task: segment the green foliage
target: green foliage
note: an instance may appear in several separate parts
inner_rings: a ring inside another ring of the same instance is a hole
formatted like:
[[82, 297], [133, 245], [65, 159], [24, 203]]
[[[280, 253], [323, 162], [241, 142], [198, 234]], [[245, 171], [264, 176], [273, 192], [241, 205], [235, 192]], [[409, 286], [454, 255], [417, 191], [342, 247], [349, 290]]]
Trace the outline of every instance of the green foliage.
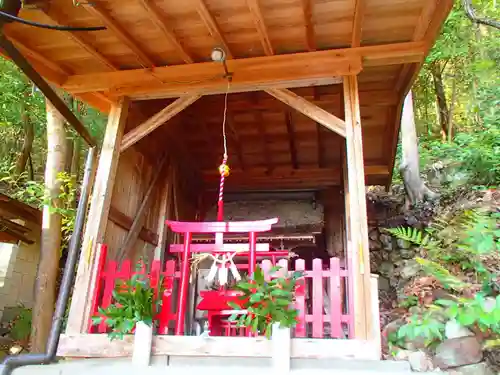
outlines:
[[[415, 103], [415, 118], [419, 140], [420, 168], [424, 178], [431, 169], [434, 163], [439, 162], [445, 166], [444, 187], [451, 189], [464, 185], [475, 187], [494, 187], [500, 185], [500, 75], [498, 69], [500, 62], [500, 36], [498, 30], [473, 24], [466, 16], [460, 0], [456, 2], [412, 89]], [[431, 69], [436, 67], [441, 72], [448, 109], [453, 108], [451, 118], [453, 129], [452, 139], [443, 141], [436, 102], [437, 95]], [[500, 19], [500, 9], [494, 2], [486, 0], [475, 0], [474, 7], [478, 13], [496, 19]], [[399, 162], [397, 160], [394, 175], [394, 183], [402, 183], [398, 172]], [[397, 154], [400, 161], [401, 149], [399, 145]]]
[[297, 321], [298, 312], [292, 305], [295, 292], [298, 280], [303, 276], [303, 272], [295, 271], [289, 277], [279, 276], [273, 276], [284, 272], [280, 266], [274, 266], [270, 272], [271, 277], [269, 281], [265, 279], [263, 272], [258, 266], [251, 280], [245, 280], [237, 283], [235, 289], [243, 293], [240, 297], [241, 304], [230, 303], [230, 306], [237, 310], [243, 309], [247, 311], [245, 314], [234, 314], [230, 317], [230, 321], [236, 321], [238, 326], [243, 327], [250, 327], [252, 331], [261, 334], [265, 334], [269, 339], [272, 333], [272, 324], [279, 323], [280, 327], [294, 327]]
[[[91, 318], [94, 325], [98, 325], [104, 320], [112, 330], [108, 335], [112, 340], [117, 338], [122, 339], [124, 334], [131, 334], [137, 322], [143, 322], [150, 326], [153, 326], [153, 319], [160, 310], [162, 301], [161, 299], [162, 291], [159, 287], [156, 296], [155, 291], [150, 285], [150, 280], [144, 275], [134, 274], [129, 281], [118, 280], [113, 295], [114, 303], [106, 308], [99, 308], [99, 315]], [[163, 285], [160, 281], [159, 285]]]
[[10, 330], [9, 334], [12, 339], [16, 341], [20, 341], [24, 342], [28, 341], [31, 333], [32, 317], [32, 310], [21, 306], [20, 312], [14, 320], [10, 324]]
[[451, 293], [449, 299], [440, 299], [421, 307], [422, 313], [413, 314], [391, 339], [394, 345], [401, 345], [405, 342], [420, 337], [425, 340], [425, 345], [431, 345], [442, 340], [446, 321], [454, 321], [463, 326], [480, 331], [492, 339], [489, 345], [494, 345], [500, 334], [500, 231], [498, 227], [498, 215], [476, 210], [467, 210], [446, 218], [438, 218], [434, 224], [424, 231], [413, 228], [393, 228], [386, 231], [397, 237], [420, 247], [422, 256], [416, 259], [426, 274], [437, 280], [442, 287]]

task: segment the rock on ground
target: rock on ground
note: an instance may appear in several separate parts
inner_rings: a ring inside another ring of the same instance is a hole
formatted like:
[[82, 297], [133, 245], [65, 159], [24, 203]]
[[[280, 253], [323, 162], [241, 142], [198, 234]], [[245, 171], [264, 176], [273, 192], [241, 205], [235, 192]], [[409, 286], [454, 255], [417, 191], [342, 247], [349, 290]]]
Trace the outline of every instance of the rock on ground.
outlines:
[[483, 362], [475, 364], [461, 367], [450, 370], [446, 373], [449, 375], [495, 375], [494, 371], [484, 362]]
[[426, 372], [434, 369], [434, 367], [431, 359], [428, 354], [422, 351], [413, 351], [408, 356], [408, 361], [410, 364], [412, 370], [416, 372]]
[[474, 337], [460, 337], [462, 338], [449, 339], [444, 341], [436, 347], [436, 352], [434, 360], [435, 365], [436, 365], [442, 369], [448, 369], [473, 364], [481, 362], [483, 358], [482, 348], [480, 342]]

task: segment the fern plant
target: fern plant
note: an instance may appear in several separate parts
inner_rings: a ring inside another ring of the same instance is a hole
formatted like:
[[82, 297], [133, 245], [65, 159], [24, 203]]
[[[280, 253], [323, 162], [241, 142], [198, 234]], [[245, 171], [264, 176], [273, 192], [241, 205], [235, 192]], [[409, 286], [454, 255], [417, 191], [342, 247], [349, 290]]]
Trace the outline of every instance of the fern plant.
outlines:
[[424, 230], [400, 227], [385, 230], [397, 238], [410, 242], [420, 248], [422, 256], [415, 258], [425, 273], [435, 278], [443, 287], [451, 292], [450, 299], [434, 301], [423, 306], [421, 313], [412, 315], [392, 338], [392, 344], [401, 345], [406, 341], [420, 337], [424, 339], [426, 345], [431, 345], [442, 340], [446, 320], [453, 320], [466, 327], [483, 332], [492, 343], [496, 343], [500, 334], [500, 231], [498, 227], [498, 215], [476, 210], [467, 210], [453, 216], [438, 218], [430, 227]]

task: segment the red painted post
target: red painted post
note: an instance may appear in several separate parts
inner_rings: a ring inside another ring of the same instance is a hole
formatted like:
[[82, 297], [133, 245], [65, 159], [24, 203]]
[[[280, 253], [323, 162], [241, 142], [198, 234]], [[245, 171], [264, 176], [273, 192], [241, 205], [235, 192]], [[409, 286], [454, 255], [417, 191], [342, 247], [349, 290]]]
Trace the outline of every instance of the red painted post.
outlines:
[[256, 247], [257, 237], [256, 232], [250, 232], [249, 235], [249, 274], [251, 275], [255, 272], [256, 266]]
[[104, 265], [105, 265], [107, 252], [107, 245], [101, 244], [100, 246], [100, 250], [97, 268], [96, 283], [92, 302], [90, 322], [89, 324], [88, 333], [92, 333], [94, 328], [92, 321], [92, 316], [97, 315], [102, 290]]
[[180, 286], [179, 289], [177, 318], [176, 321], [175, 335], [184, 335], [184, 322], [185, 314], [188, 292], [190, 272], [189, 262], [190, 260], [190, 246], [192, 235], [191, 231], [184, 233], [184, 247], [182, 259], [181, 274]]
[[173, 315], [171, 310], [172, 308], [172, 293], [173, 285], [175, 277], [175, 261], [173, 260], [166, 261], [165, 272], [161, 275], [163, 275], [163, 281], [164, 291], [162, 297], [162, 304], [160, 316], [159, 327], [159, 334], [168, 334], [168, 330], [169, 322], [172, 318]]
[[[115, 288], [116, 280], [117, 269], [117, 265], [115, 261], [108, 261], [106, 269], [104, 275], [105, 278], [104, 283], [104, 288], [102, 300], [100, 307], [104, 308], [104, 309], [108, 307], [112, 302], [112, 293]], [[106, 323], [104, 318], [103, 321], [99, 324], [97, 332], [102, 333], [106, 333], [107, 329]]]
[[[297, 289], [296, 288], [295, 306], [299, 311], [298, 320], [297, 324], [295, 328], [295, 337], [302, 338], [306, 336], [306, 328], [305, 321], [306, 317], [305, 306], [305, 295], [306, 281], [306, 277], [302, 277], [298, 282]], [[305, 271], [305, 261], [302, 259], [295, 259], [295, 271]]]
[[330, 334], [332, 338], [342, 338], [342, 325], [341, 321], [342, 309], [341, 286], [340, 267], [340, 262], [338, 258], [330, 258], [330, 273], [329, 277], [330, 287]]
[[313, 338], [323, 338], [324, 327], [323, 322], [324, 321], [323, 316], [323, 278], [322, 259], [313, 259], [312, 284], [313, 282], [312, 289], [312, 305], [313, 325], [312, 330]]

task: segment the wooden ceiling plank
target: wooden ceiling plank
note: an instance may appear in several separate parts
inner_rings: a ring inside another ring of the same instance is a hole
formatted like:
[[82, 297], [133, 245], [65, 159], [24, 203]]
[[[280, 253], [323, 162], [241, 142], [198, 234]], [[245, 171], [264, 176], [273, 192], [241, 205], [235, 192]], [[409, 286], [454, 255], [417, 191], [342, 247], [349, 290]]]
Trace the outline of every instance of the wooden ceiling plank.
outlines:
[[[71, 75], [70, 71], [62, 67], [54, 62], [35, 50], [27, 46], [12, 36], [8, 29], [4, 29], [4, 33], [7, 37], [20, 52], [33, 64], [34, 68], [48, 80], [55, 84], [60, 85]], [[0, 50], [0, 53], [8, 59], [11, 58]]]
[[435, 0], [426, 0], [422, 8], [422, 12], [421, 13], [416, 27], [415, 28], [412, 40], [415, 41], [420, 41], [424, 39], [427, 31], [432, 20], [437, 6], [439, 2]]
[[259, 0], [247, 0], [247, 4], [249, 8], [263, 48], [266, 55], [270, 56], [274, 55], [274, 51], [271, 43], [269, 37], [260, 6], [259, 4]]
[[315, 51], [316, 47], [314, 27], [312, 19], [312, 0], [302, 0], [302, 7], [304, 20], [305, 30], [306, 45], [308, 51]]
[[100, 5], [95, 2], [89, 3], [85, 2], [81, 4], [88, 12], [97, 18], [99, 18], [114, 35], [132, 51], [142, 65], [149, 68], [153, 67], [155, 64], [138, 45], [119, 23]]
[[191, 96], [182, 97], [170, 104], [162, 110], [151, 117], [129, 132], [124, 136], [120, 146], [120, 152], [124, 151], [156, 129], [179, 113], [201, 97], [201, 95], [189, 95]]
[[230, 48], [215, 19], [208, 8], [206, 4], [205, 0], [197, 0], [197, 11], [200, 17], [204, 23], [213, 39], [222, 46], [227, 55], [227, 59], [232, 59], [233, 55]]
[[366, 0], [355, 0], [355, 7], [352, 30], [352, 34], [351, 47], [359, 47], [361, 43], [362, 37], [362, 33], [363, 23], [366, 7]]
[[138, 0], [148, 14], [149, 17], [177, 52], [184, 62], [189, 63], [194, 63], [193, 59], [182, 44], [180, 43], [173, 30], [168, 24], [165, 20], [160, 11], [157, 5], [155, 5], [152, 1], [148, 0]]
[[229, 130], [230, 131], [230, 135], [235, 145], [235, 147], [240, 166], [242, 170], [246, 170], [246, 164], [243, 156], [240, 137], [239, 136], [236, 130], [235, 124], [234, 122], [234, 118], [231, 112], [229, 111], [228, 110], [226, 122]]
[[[95, 48], [81, 37], [82, 33], [80, 32], [67, 32], [66, 36], [67, 35], [77, 44], [84, 50], [109, 69], [114, 71], [119, 70], [119, 67], [106, 57], [95, 49]], [[44, 11], [45, 16], [55, 25], [66, 25], [66, 22], [63, 22], [64, 17], [62, 16], [51, 7], [49, 11]]]
[[291, 160], [292, 165], [293, 169], [299, 169], [299, 166], [297, 156], [297, 150], [295, 142], [294, 128], [293, 119], [291, 111], [287, 110], [285, 113], [285, 119], [288, 135]]
[[344, 121], [305, 99], [286, 89], [267, 89], [266, 92], [272, 96], [298, 111], [332, 131], [333, 131], [343, 137], [346, 135], [346, 126]]
[[[410, 42], [393, 44], [301, 53], [228, 60], [228, 70], [234, 74], [230, 92], [256, 91], [271, 87], [296, 87], [313, 86], [340, 83], [339, 76], [354, 74], [361, 72], [361, 59], [365, 67], [406, 62], [421, 62], [424, 56], [425, 42]], [[176, 97], [197, 92], [206, 95], [224, 93], [227, 89], [227, 83], [219, 62], [204, 62], [192, 64], [163, 67], [152, 69], [137, 69], [115, 72], [88, 74], [71, 76], [61, 87], [71, 93], [103, 91], [113, 96], [127, 95], [135, 99], [144, 99]]]

